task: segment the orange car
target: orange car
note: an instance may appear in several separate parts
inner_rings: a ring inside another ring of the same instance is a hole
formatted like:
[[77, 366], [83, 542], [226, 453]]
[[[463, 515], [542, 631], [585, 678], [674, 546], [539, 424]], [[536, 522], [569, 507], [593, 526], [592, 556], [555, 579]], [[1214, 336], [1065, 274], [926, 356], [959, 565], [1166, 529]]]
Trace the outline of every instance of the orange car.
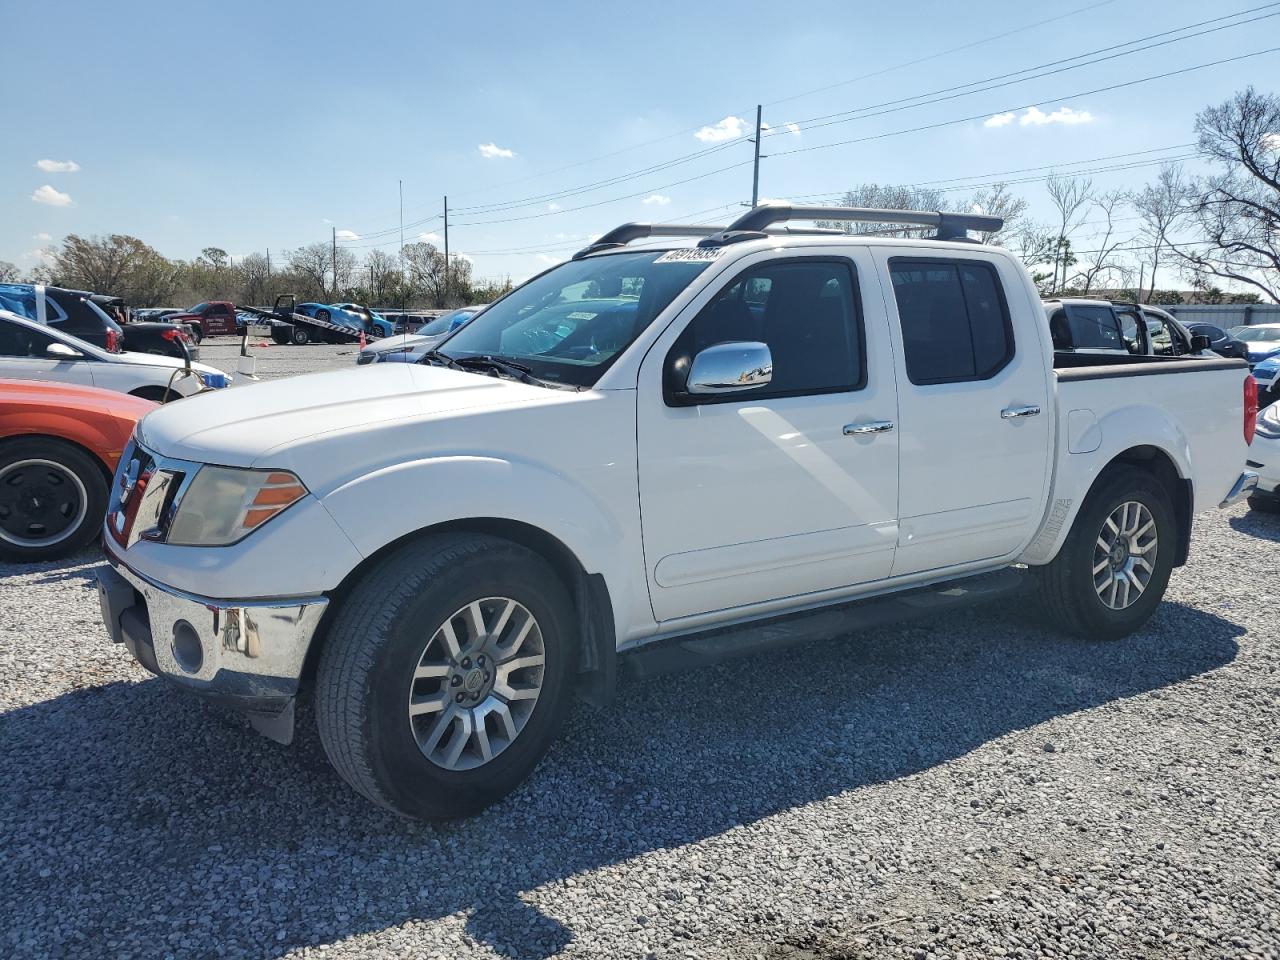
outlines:
[[108, 390], [42, 381], [0, 380], [0, 559], [23, 561], [50, 559], [78, 550], [95, 538], [103, 524], [112, 474], [138, 420], [157, 406], [154, 402]]

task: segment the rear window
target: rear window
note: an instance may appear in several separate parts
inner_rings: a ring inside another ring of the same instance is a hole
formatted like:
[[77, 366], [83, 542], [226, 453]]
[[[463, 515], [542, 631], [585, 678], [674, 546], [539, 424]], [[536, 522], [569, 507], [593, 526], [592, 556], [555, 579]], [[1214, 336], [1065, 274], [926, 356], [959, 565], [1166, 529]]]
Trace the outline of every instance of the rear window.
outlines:
[[890, 260], [890, 270], [902, 331], [906, 368], [910, 382], [919, 385], [987, 379], [995, 375], [1013, 356], [1014, 344], [1007, 305], [995, 269], [988, 263], [963, 261], [941, 261], [894, 258]]

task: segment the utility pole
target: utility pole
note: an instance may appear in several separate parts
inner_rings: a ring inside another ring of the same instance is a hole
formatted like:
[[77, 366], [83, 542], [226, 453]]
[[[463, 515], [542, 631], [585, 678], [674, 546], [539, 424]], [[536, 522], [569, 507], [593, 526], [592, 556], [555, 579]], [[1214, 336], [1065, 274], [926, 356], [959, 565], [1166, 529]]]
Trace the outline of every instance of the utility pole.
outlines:
[[400, 254], [403, 255], [404, 239], [403, 204], [403, 182], [401, 178], [399, 182], [400, 227]]
[[270, 251], [268, 247], [266, 253], [266, 269], [267, 277], [269, 278], [271, 274], [271, 268]]
[[332, 227], [332, 262], [334, 283], [333, 294], [335, 301], [338, 294], [338, 279], [336, 255], [336, 227]]
[[447, 195], [445, 195], [443, 201], [443, 209], [444, 255], [445, 259], [444, 266], [444, 304], [441, 305], [447, 307], [450, 283], [449, 240], [448, 225], [448, 204]]
[[758, 203], [759, 172], [761, 155], [760, 153], [762, 125], [762, 105], [758, 105], [755, 130], [754, 147], [753, 182], [751, 205], [753, 209]]

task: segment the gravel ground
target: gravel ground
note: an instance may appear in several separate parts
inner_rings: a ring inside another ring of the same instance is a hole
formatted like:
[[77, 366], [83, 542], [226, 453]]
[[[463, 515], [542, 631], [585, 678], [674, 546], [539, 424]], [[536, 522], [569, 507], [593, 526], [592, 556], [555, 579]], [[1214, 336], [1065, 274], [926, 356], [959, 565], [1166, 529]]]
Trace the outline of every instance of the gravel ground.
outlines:
[[[242, 722], [152, 679], [104, 636], [92, 583], [99, 552], [26, 568], [0, 566], [0, 783], [0, 954], [7, 956], [642, 957], [766, 958], [772, 960], [891, 957], [1280, 957], [1279, 699], [1276, 553], [1280, 519], [1236, 509], [1198, 519], [1191, 564], [1175, 573], [1166, 601], [1140, 635], [1105, 646], [1066, 640], [998, 607], [804, 646], [674, 677], [624, 683], [609, 710], [576, 709], [562, 738], [522, 790], [474, 820], [435, 826], [404, 822], [361, 801], [329, 768], [306, 716], [292, 749], [253, 736]], [[263, 374], [352, 363], [348, 347], [274, 347], [257, 353]], [[231, 369], [234, 349], [211, 344], [205, 358]]]

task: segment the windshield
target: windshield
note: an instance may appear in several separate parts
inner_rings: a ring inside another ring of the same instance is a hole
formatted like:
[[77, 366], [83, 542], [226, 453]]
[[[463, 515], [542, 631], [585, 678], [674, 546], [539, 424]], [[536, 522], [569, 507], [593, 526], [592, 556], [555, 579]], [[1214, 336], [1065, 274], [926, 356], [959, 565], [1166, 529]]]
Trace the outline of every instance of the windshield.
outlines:
[[188, 309], [187, 313], [198, 313], [206, 309], [210, 305], [206, 302], [201, 302]]
[[592, 386], [615, 359], [696, 276], [705, 270], [710, 260], [673, 256], [670, 252], [650, 250], [598, 256], [564, 263], [535, 278], [479, 314], [445, 342], [443, 352], [451, 357], [492, 355], [524, 363], [539, 379], [580, 386]]
[[104, 311], [93, 301], [86, 298], [82, 298], [82, 303], [92, 312], [98, 315], [107, 327], [118, 335], [123, 332], [117, 322]]
[[1280, 341], [1280, 327], [1270, 327], [1264, 328], [1242, 326], [1231, 329], [1232, 335], [1238, 339], [1246, 341]]
[[417, 335], [433, 336], [446, 333], [459, 321], [466, 320], [477, 311], [469, 309], [457, 309], [434, 319], [423, 325], [416, 331]]

